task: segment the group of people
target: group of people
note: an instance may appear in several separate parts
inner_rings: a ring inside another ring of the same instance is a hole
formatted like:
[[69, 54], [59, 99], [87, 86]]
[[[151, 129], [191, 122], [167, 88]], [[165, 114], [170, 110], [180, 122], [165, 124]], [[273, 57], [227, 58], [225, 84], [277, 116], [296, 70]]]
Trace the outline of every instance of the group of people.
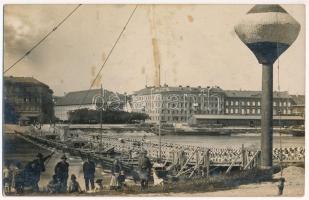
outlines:
[[[41, 177], [41, 173], [45, 171], [45, 166], [48, 160], [52, 157], [53, 153], [47, 156], [40, 153], [39, 152], [34, 160], [26, 164], [24, 168], [22, 168], [21, 164], [13, 165], [5, 165], [3, 171], [3, 181], [6, 194], [11, 192], [13, 187], [18, 195], [23, 193], [25, 188], [29, 188], [32, 192], [39, 192], [39, 182]], [[83, 192], [75, 174], [71, 174], [69, 183], [68, 185], [69, 173], [69, 164], [65, 155], [64, 154], [54, 168], [54, 174], [44, 190], [50, 193], [62, 193], [66, 192], [73, 193], [78, 193]], [[96, 163], [89, 157], [87, 157], [83, 164], [83, 171], [86, 191], [103, 190], [103, 179], [98, 179], [95, 181]], [[125, 185], [126, 176], [121, 162], [117, 157], [112, 164], [111, 171], [110, 190], [121, 190]], [[140, 154], [138, 165], [139, 178], [141, 183], [141, 189], [147, 189], [152, 166], [150, 159], [147, 156], [147, 151], [143, 150]], [[95, 188], [95, 182], [99, 187]]]

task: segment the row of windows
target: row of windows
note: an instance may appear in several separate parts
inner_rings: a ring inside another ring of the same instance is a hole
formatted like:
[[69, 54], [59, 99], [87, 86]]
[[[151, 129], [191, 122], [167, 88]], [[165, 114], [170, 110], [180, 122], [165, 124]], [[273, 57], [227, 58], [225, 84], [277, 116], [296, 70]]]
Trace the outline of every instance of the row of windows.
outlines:
[[198, 94], [200, 95], [190, 94], [182, 94], [180, 95], [172, 94], [165, 96], [163, 96], [156, 94], [157, 95], [153, 95], [137, 96], [133, 96], [133, 100], [135, 101], [150, 100], [161, 100], [162, 97], [166, 100], [176, 101], [192, 100], [202, 99], [204, 101], [210, 100], [213, 101], [217, 101], [219, 97], [220, 100], [220, 97], [214, 96], [210, 96], [208, 97], [204, 95]]
[[[236, 109], [238, 108], [232, 109], [234, 108], [230, 109], [226, 108], [226, 111], [225, 109], [226, 114], [260, 114], [261, 110], [259, 109], [248, 109], [250, 108], [245, 109], [241, 108], [243, 109]], [[291, 110], [289, 109], [283, 109], [281, 114], [291, 114]], [[278, 112], [275, 108], [273, 111], [274, 116], [275, 115], [279, 114], [279, 110]]]
[[228, 114], [260, 114], [260, 109], [248, 109], [250, 108], [246, 109], [242, 108], [243, 109], [232, 109], [234, 108], [230, 109], [226, 108], [225, 113]]
[[[240, 103], [243, 106], [247, 105], [248, 106], [260, 106], [260, 101], [245, 101], [247, 102], [243, 101], [226, 101], [225, 105], [238, 106]], [[291, 106], [291, 102], [285, 102], [287, 101], [281, 102], [280, 100], [279, 105], [280, 106], [286, 106], [290, 107]], [[274, 101], [273, 104], [273, 106], [277, 106], [278, 104], [278, 102]]]
[[23, 106], [19, 109], [22, 111], [40, 111], [40, 107], [38, 106]]

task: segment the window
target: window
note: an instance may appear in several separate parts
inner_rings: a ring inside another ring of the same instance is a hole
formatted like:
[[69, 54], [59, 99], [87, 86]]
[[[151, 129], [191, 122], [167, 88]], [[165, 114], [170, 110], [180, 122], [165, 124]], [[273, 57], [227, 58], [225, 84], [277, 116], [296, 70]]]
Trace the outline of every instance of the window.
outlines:
[[257, 113], [260, 114], [260, 109], [259, 110], [258, 108]]
[[241, 114], [245, 114], [245, 110], [243, 109], [241, 109]]
[[283, 106], [286, 106], [286, 101], [284, 101]]
[[237, 102], [236, 100], [235, 105], [238, 106], [238, 101]]
[[235, 105], [234, 104], [233, 100], [232, 102], [231, 100], [231, 106]]
[[229, 111], [227, 107], [226, 109], [226, 113], [229, 113]]
[[235, 114], [238, 114], [238, 109], [236, 107], [235, 111]]
[[255, 106], [255, 101], [254, 102], [253, 100], [252, 105]]
[[288, 105], [289, 108], [291, 106], [291, 102], [289, 100]]
[[291, 114], [291, 110], [289, 108], [288, 110], [288, 114]]
[[260, 106], [260, 101], [256, 102], [258, 103], [258, 106]]
[[247, 101], [247, 106], [250, 106], [250, 101]]
[[229, 105], [229, 103], [230, 102], [226, 101], [226, 105]]
[[281, 107], [282, 106], [282, 102], [279, 102], [279, 106]]
[[252, 109], [252, 114], [255, 114], [255, 109]]
[[234, 110], [232, 109], [230, 109], [230, 113], [233, 114], [234, 112]]
[[244, 100], [243, 102], [242, 100], [242, 106], [246, 105], [245, 104]]
[[286, 109], [284, 109], [283, 112], [283, 114], [286, 114]]
[[273, 115], [277, 115], [277, 110], [275, 109], [273, 109]]
[[250, 109], [247, 109], [247, 114], [250, 114]]
[[274, 106], [276, 106], [276, 102], [274, 100], [273, 105]]

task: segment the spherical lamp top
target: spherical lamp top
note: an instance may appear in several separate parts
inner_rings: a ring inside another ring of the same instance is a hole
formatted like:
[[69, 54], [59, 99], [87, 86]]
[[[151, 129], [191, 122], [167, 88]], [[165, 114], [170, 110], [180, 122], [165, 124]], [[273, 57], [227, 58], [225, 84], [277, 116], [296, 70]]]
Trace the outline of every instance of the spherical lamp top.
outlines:
[[273, 64], [277, 59], [296, 39], [300, 30], [300, 24], [291, 16], [279, 5], [255, 5], [246, 15], [242, 21], [235, 26], [235, 31], [241, 41], [245, 43], [250, 50], [254, 53], [258, 60], [262, 64]]

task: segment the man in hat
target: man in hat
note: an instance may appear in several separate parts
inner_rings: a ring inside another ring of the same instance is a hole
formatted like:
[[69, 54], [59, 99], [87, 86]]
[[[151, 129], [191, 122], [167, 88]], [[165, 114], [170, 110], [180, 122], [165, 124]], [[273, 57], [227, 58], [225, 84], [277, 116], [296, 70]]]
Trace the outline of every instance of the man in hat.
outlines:
[[61, 158], [61, 161], [56, 164], [55, 169], [55, 174], [59, 181], [61, 186], [61, 192], [66, 192], [67, 190], [67, 183], [69, 168], [69, 164], [66, 162], [67, 158], [64, 154]]
[[142, 150], [140, 156], [139, 160], [138, 161], [139, 174], [141, 182], [141, 189], [143, 190], [147, 188], [148, 188], [148, 184], [149, 178], [151, 171], [152, 165], [150, 160], [147, 156], [147, 152], [146, 150]]
[[88, 156], [87, 158], [83, 165], [83, 170], [85, 182], [86, 191], [90, 190], [89, 189], [89, 181], [91, 185], [91, 189], [94, 190], [95, 186], [94, 184], [95, 174], [95, 163], [93, 161], [92, 162]]
[[46, 160], [50, 158], [53, 154], [54, 152], [49, 155], [45, 157], [44, 156], [43, 154], [39, 152], [36, 156], [38, 158], [36, 159], [35, 159], [29, 163], [29, 171], [31, 179], [31, 182], [32, 188], [34, 192], [38, 192], [39, 191], [39, 187], [38, 184], [40, 180], [40, 177], [41, 173], [45, 171], [45, 164]]

